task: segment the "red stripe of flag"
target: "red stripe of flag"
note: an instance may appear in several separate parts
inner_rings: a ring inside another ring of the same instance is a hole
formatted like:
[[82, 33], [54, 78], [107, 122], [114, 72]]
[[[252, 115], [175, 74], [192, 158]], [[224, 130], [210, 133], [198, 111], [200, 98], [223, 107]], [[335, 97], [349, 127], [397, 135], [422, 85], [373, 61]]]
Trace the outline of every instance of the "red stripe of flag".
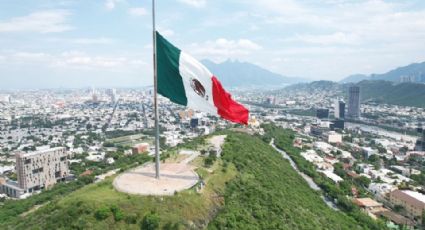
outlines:
[[231, 98], [231, 94], [225, 91], [218, 79], [214, 75], [212, 78], [212, 89], [214, 105], [217, 107], [218, 113], [222, 118], [235, 122], [240, 123], [247, 125], [248, 123], [249, 111], [242, 105], [235, 101]]

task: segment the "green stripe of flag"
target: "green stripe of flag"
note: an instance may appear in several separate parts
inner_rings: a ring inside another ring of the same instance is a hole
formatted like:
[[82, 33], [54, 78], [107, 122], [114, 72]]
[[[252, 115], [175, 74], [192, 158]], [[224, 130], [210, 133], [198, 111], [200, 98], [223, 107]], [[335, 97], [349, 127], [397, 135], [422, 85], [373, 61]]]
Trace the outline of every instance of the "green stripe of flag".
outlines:
[[170, 43], [162, 36], [156, 31], [157, 53], [157, 73], [158, 93], [170, 99], [172, 102], [186, 106], [187, 104], [187, 99], [183, 82], [179, 70], [179, 60], [181, 51], [176, 47]]

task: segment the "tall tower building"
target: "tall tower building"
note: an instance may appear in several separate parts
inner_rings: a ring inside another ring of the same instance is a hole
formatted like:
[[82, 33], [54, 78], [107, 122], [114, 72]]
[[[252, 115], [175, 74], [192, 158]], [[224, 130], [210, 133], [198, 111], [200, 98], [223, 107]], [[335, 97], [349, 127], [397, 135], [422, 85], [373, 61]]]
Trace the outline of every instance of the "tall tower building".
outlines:
[[335, 114], [334, 113], [335, 118], [340, 119], [344, 119], [345, 117], [345, 102], [341, 100], [337, 99], [335, 102], [334, 108]]
[[421, 127], [417, 128], [417, 130], [420, 135], [420, 136], [417, 140], [415, 147], [415, 151], [425, 151], [425, 129]]
[[117, 97], [116, 89], [114, 88], [110, 89], [109, 90], [108, 88], [107, 93], [110, 97], [112, 103], [115, 103], [116, 102], [118, 98]]
[[350, 88], [349, 86], [348, 103], [348, 109], [347, 114], [348, 118], [355, 119], [361, 118], [360, 117], [360, 87], [358, 86], [351, 86]]

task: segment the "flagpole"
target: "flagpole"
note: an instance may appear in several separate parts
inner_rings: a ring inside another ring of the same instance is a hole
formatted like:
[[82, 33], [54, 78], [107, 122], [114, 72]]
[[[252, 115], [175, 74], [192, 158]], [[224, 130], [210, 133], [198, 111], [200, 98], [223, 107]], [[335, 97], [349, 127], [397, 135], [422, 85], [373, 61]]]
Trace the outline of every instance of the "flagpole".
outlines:
[[153, 64], [154, 86], [154, 99], [155, 121], [155, 171], [156, 179], [160, 179], [159, 169], [160, 165], [159, 148], [159, 123], [157, 93], [157, 69], [156, 48], [156, 37], [155, 16], [155, 0], [152, 0], [152, 24], [153, 32], [152, 30], [153, 42]]

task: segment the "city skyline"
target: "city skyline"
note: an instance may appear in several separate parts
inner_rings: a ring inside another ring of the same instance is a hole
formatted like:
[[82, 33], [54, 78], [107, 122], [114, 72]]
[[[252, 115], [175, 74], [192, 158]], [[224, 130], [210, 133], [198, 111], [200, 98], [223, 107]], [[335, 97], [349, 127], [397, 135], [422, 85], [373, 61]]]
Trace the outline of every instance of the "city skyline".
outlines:
[[[208, 59], [219, 62], [231, 59], [253, 63], [282, 75], [304, 77], [313, 80], [339, 80], [354, 73], [382, 73], [399, 66], [425, 60], [423, 53], [425, 35], [421, 32], [425, 25], [424, 13], [425, 3], [418, 1], [403, 2], [385, 1], [325, 1], [322, 5], [311, 1], [279, 1], [269, 0], [256, 3], [195, 0], [177, 0], [170, 3], [158, 2], [157, 13], [158, 31], [199, 60]], [[86, 2], [75, 0], [28, 2], [24, 5], [11, 2], [1, 2], [0, 7], [7, 9], [0, 16], [0, 68], [3, 80], [2, 88], [31, 88], [120, 87], [138, 87], [152, 84], [152, 59], [150, 2], [140, 2], [129, 0], [113, 0]]]

